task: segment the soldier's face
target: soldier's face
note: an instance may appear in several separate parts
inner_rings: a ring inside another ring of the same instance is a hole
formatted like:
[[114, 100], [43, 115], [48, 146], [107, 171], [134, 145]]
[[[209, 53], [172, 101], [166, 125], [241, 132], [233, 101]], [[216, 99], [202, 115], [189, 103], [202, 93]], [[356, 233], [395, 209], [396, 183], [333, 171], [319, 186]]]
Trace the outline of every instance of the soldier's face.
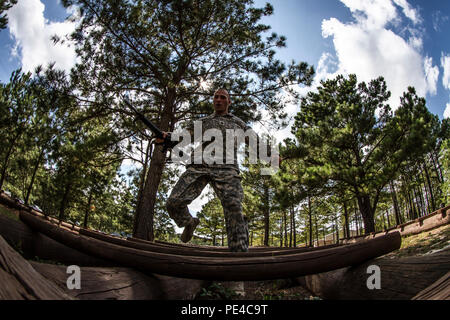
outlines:
[[214, 94], [213, 101], [215, 111], [219, 113], [226, 112], [228, 111], [228, 108], [231, 102], [228, 93], [224, 90], [219, 90]]

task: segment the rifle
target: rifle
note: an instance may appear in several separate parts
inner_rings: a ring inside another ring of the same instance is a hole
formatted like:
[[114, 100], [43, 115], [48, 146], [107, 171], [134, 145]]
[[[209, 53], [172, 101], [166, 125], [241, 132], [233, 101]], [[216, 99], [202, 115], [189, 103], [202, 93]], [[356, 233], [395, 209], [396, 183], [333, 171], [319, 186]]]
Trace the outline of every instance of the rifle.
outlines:
[[140, 120], [152, 131], [156, 138], [162, 139], [165, 140], [161, 143], [154, 143], [156, 144], [163, 145], [163, 153], [165, 153], [168, 149], [172, 149], [178, 142], [179, 141], [172, 141], [171, 138], [171, 134], [169, 133], [168, 132], [166, 137], [164, 137], [164, 133], [147, 118], [132, 105], [128, 97], [124, 95], [123, 100], [128, 107], [129, 108], [136, 114], [138, 119]]

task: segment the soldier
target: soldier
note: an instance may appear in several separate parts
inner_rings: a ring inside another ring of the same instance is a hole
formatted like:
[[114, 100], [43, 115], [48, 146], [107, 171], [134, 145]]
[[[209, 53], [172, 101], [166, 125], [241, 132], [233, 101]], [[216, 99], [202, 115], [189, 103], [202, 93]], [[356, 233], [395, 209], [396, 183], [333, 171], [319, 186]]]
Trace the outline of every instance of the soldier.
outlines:
[[[204, 157], [200, 162], [195, 160], [195, 150], [192, 154], [191, 161], [172, 191], [166, 205], [169, 215], [179, 227], [185, 227], [180, 239], [186, 243], [192, 238], [195, 229], [199, 223], [199, 219], [191, 216], [187, 206], [199, 196], [209, 182], [221, 202], [224, 212], [229, 250], [233, 252], [248, 252], [248, 223], [242, 213], [243, 192], [237, 159], [237, 146], [234, 145], [232, 164], [224, 159], [218, 163], [206, 163]], [[228, 112], [231, 101], [228, 92], [224, 89], [218, 89], [215, 93], [213, 99], [214, 113], [201, 119], [202, 134], [209, 129], [217, 129], [221, 131], [222, 137], [226, 137], [226, 129], [241, 129], [245, 131], [250, 128], [242, 120]], [[202, 142], [200, 147], [204, 150], [212, 141]], [[192, 134], [194, 130], [192, 124], [187, 128]], [[223, 152], [224, 157], [227, 152]]]

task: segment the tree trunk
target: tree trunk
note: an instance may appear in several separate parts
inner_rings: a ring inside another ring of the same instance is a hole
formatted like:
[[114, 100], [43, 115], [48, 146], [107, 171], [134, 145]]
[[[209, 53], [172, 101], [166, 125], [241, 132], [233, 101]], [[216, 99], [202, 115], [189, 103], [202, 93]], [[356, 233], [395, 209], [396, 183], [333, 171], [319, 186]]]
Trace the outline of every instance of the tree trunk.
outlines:
[[324, 245], [326, 245], [326, 237], [325, 226], [322, 227], [323, 239]]
[[287, 217], [286, 212], [287, 211], [283, 210], [283, 215], [284, 231], [284, 246], [287, 247], [288, 245], [287, 228]]
[[18, 138], [20, 137], [21, 133], [20, 131], [13, 139], [7, 153], [3, 162], [3, 166], [1, 175], [0, 180], [0, 189], [2, 189], [4, 181], [5, 181], [6, 177], [7, 169], [9, 160], [13, 150], [14, 150], [15, 144]]
[[292, 247], [293, 234], [291, 233], [293, 233], [292, 218], [292, 212], [290, 209], [289, 222], [289, 247]]
[[416, 200], [418, 204], [418, 209], [419, 207], [418, 214], [419, 214], [418, 217], [420, 217], [424, 215], [424, 210], [422, 201], [420, 193], [420, 190], [417, 189], [419, 188], [415, 186], [414, 188], [413, 188]]
[[315, 228], [315, 232], [316, 238], [317, 246], [319, 246], [319, 231], [317, 223], [317, 216], [315, 216], [314, 219]]
[[344, 237], [346, 238], [351, 237], [350, 233], [349, 222], [348, 216], [347, 205], [346, 201], [343, 202], [344, 208]]
[[283, 218], [281, 218], [280, 221], [280, 247], [284, 246], [283, 245]]
[[[147, 175], [147, 171], [148, 163], [151, 153], [151, 147], [152, 145], [149, 141], [146, 149], [146, 153], [144, 162], [140, 179], [141, 179], [138, 192], [136, 208], [136, 212], [140, 212], [140, 208], [142, 204], [143, 197], [142, 197], [145, 186]], [[133, 234], [136, 234], [138, 225], [138, 219], [135, 219], [134, 222], [133, 230]]]
[[309, 244], [312, 248], [313, 244], [313, 236], [312, 219], [312, 215], [311, 200], [309, 194], [308, 197], [308, 206], [309, 224]]
[[409, 191], [407, 191], [407, 195], [409, 202], [409, 207], [408, 216], [409, 220], [414, 220], [416, 217], [416, 208], [411, 195]]
[[269, 190], [267, 186], [264, 186], [264, 199], [265, 205], [263, 209], [264, 215], [264, 244], [265, 246], [269, 246], [270, 225], [270, 216], [269, 197]]
[[370, 197], [367, 195], [357, 195], [357, 198], [360, 211], [364, 224], [365, 233], [367, 234], [368, 233], [375, 232], [374, 214], [371, 203], [370, 202]]
[[390, 220], [389, 212], [386, 208], [386, 215], [388, 227], [389, 229], [391, 227]]
[[340, 242], [340, 238], [339, 231], [338, 220], [336, 216], [335, 220], [335, 224], [336, 240], [335, 238], [336, 242], [334, 243], [339, 244]]
[[394, 185], [393, 186], [393, 181], [390, 181], [389, 186], [390, 184], [391, 193], [394, 206], [395, 217], [396, 221], [396, 225], [400, 225], [401, 223], [400, 212], [398, 203], [397, 196]]
[[291, 207], [292, 213], [292, 222], [293, 238], [293, 246], [296, 247], [297, 240], [296, 237], [296, 230], [295, 215], [295, 211], [294, 207]]
[[[134, 237], [152, 241], [154, 240], [154, 211], [156, 202], [156, 198], [163, 171], [165, 165], [166, 155], [162, 152], [163, 146], [158, 144], [154, 149], [151, 159], [150, 166], [147, 175], [142, 197], [142, 202], [136, 213], [136, 221], [137, 223]], [[169, 125], [174, 104], [175, 103], [176, 93], [174, 88], [169, 88], [160, 123], [160, 129], [163, 131], [169, 131]]]
[[[435, 168], [438, 178], [440, 181], [441, 184], [444, 180], [444, 177], [442, 171], [439, 161], [439, 157], [438, 154], [434, 154], [434, 152], [431, 152], [431, 157], [435, 166]], [[435, 155], [435, 159], [434, 157]]]
[[[431, 206], [430, 202], [431, 202], [428, 192], [427, 188], [423, 174], [422, 173], [423, 187], [421, 190], [424, 190], [425, 192], [424, 198], [426, 205], [426, 209], [425, 214], [432, 212], [431, 210]], [[422, 192], [423, 195], [423, 191]]]
[[432, 212], [436, 210], [436, 205], [434, 197], [433, 190], [429, 173], [425, 161], [424, 164], [424, 170], [428, 186], [428, 187], [430, 194], [431, 204], [431, 208], [430, 212]]
[[34, 168], [30, 184], [29, 185], [27, 191], [27, 193], [24, 200], [26, 205], [27, 203], [28, 205], [30, 195], [32, 190], [32, 189], [35, 179], [36, 174], [43, 157], [44, 153], [44, 147], [42, 147], [37, 161]]
[[92, 187], [91, 187], [88, 200], [87, 206], [85, 212], [83, 224], [83, 227], [86, 228], [88, 227], [88, 219], [89, 213], [91, 209], [91, 207], [93, 195]]
[[61, 200], [60, 206], [58, 219], [60, 220], [64, 220], [65, 218], [65, 210], [68, 204], [69, 200], [69, 196], [72, 186], [72, 179], [68, 179], [70, 180], [66, 183], [65, 190], [63, 196]]

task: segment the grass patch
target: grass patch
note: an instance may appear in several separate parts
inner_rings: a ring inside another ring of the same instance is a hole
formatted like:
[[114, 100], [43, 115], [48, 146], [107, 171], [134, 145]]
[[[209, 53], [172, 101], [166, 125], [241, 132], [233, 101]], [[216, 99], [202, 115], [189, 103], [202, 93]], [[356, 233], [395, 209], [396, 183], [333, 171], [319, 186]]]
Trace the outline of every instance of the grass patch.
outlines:
[[396, 257], [401, 257], [419, 255], [423, 255], [432, 251], [438, 250], [450, 246], [450, 226], [448, 224], [435, 229], [425, 232], [420, 233], [420, 234], [403, 237], [402, 240], [401, 248], [395, 252], [389, 256]]
[[0, 214], [1, 214], [9, 218], [14, 220], [19, 221], [19, 219], [18, 215], [14, 213], [15, 212], [11, 210], [13, 209], [10, 209], [2, 205], [0, 205]]

